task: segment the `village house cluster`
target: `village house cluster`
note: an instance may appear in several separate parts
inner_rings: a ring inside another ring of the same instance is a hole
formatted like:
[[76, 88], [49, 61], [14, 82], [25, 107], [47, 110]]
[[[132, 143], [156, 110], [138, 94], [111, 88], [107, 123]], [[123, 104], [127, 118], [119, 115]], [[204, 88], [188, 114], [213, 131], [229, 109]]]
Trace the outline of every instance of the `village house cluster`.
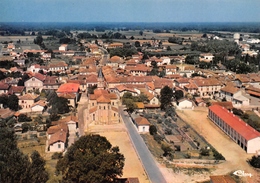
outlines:
[[[81, 40], [81, 44], [90, 51], [83, 54], [77, 51], [69, 49], [68, 45], [63, 44], [56, 50], [49, 54], [47, 50], [33, 49], [25, 49], [23, 50], [16, 48], [15, 43], [9, 43], [3, 53], [1, 60], [6, 60], [17, 63], [20, 67], [12, 67], [8, 70], [1, 67], [0, 71], [4, 74], [20, 72], [23, 76], [25, 74], [29, 77], [25, 79], [23, 84], [18, 82], [23, 78], [12, 77], [8, 77], [0, 81], [0, 95], [17, 95], [19, 99], [19, 104], [22, 108], [17, 112], [12, 112], [8, 109], [0, 109], [1, 118], [13, 116], [18, 117], [21, 113], [30, 114], [41, 114], [48, 111], [49, 106], [46, 98], [41, 96], [42, 91], [51, 90], [55, 91], [58, 96], [68, 99], [69, 105], [76, 110], [81, 95], [87, 95], [86, 111], [84, 123], [84, 130], [90, 125], [106, 125], [115, 124], [120, 122], [119, 106], [121, 105], [121, 99], [125, 93], [131, 93], [133, 97], [142, 94], [147, 95], [148, 102], [136, 102], [136, 111], [141, 112], [145, 110], [160, 108], [160, 95], [161, 89], [165, 86], [169, 86], [173, 91], [182, 93], [182, 96], [172, 103], [178, 109], [182, 110], [208, 106], [208, 100], [227, 101], [235, 108], [244, 108], [258, 106], [251, 97], [260, 97], [260, 73], [241, 74], [237, 74], [220, 68], [215, 71], [200, 69], [192, 65], [185, 64], [185, 55], [179, 56], [163, 56], [159, 58], [154, 56], [144, 60], [143, 53], [139, 52], [131, 57], [125, 58], [118, 56], [111, 57], [106, 53], [106, 49], [122, 48], [124, 43], [115, 43], [107, 44], [100, 40], [89, 42]], [[67, 145], [71, 144], [76, 137], [78, 132], [78, 120], [76, 116], [70, 116], [52, 123], [53, 125], [47, 131], [47, 151], [64, 151]], [[218, 118], [228, 111], [226, 111], [214, 106], [209, 109], [209, 118], [221, 128], [246, 151], [252, 153], [259, 149], [252, 148], [251, 137], [241, 136], [239, 129], [234, 137], [233, 132], [237, 129], [232, 124], [226, 125], [226, 119]], [[149, 132], [149, 121], [140, 117], [135, 120], [139, 132]], [[28, 58], [28, 54], [36, 54], [44, 61], [43, 65], [32, 63], [29, 65], [24, 62]], [[200, 61], [207, 62], [211, 62], [214, 57], [212, 53], [201, 53], [199, 59]], [[159, 71], [164, 73], [163, 77], [150, 75], [155, 64]], [[242, 52], [250, 55], [250, 50], [246, 44], [241, 45]], [[58, 56], [65, 56], [71, 60], [72, 66]], [[87, 92], [91, 89], [95, 89], [92, 94]], [[255, 132], [256, 138], [260, 138], [259, 134]], [[59, 58], [52, 58], [52, 54], [56, 55]], [[178, 64], [171, 64], [172, 59]], [[21, 130], [18, 125], [17, 131]], [[249, 128], [244, 125], [245, 129]], [[107, 56], [105, 60], [103, 56]]]

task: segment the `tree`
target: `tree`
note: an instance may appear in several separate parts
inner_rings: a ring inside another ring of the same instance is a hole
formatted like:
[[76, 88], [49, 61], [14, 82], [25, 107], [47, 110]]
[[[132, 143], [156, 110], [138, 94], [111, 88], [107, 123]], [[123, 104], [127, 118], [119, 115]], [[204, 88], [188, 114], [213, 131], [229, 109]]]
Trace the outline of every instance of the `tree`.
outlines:
[[157, 134], [157, 130], [156, 126], [152, 125], [149, 127], [149, 133], [152, 135]]
[[56, 113], [61, 114], [68, 113], [70, 110], [69, 106], [69, 102], [68, 99], [62, 97], [58, 97], [57, 95], [52, 96], [55, 98], [51, 99], [52, 103], [51, 101], [52, 109], [52, 113]]
[[8, 102], [8, 95], [1, 95], [0, 98], [0, 104], [4, 105], [2, 106], [5, 107], [6, 107]]
[[14, 93], [12, 96], [11, 94], [8, 98], [7, 105], [11, 110], [18, 111], [19, 109], [19, 104], [18, 106], [19, 99]]
[[34, 43], [40, 45], [42, 45], [43, 41], [43, 39], [41, 35], [36, 35], [38, 36], [34, 39]]
[[0, 130], [0, 140], [1, 138], [0, 145], [0, 182], [9, 183], [13, 183], [17, 182], [24, 183], [33, 183], [42, 182], [40, 183], [46, 182], [48, 178], [46, 179], [42, 179], [42, 181], [34, 181], [30, 178], [34, 177], [38, 177], [42, 176], [42, 172], [46, 172], [43, 165], [41, 171], [34, 171], [33, 176], [31, 173], [31, 169], [33, 164], [37, 166], [38, 166], [38, 162], [30, 162], [30, 161], [27, 155], [23, 154], [17, 146], [17, 143], [14, 131], [9, 128], [5, 127], [1, 127]]
[[42, 183], [47, 182], [47, 181], [49, 178], [48, 172], [44, 169], [46, 168], [44, 167], [46, 162], [45, 161], [40, 155], [38, 151], [33, 151], [33, 152], [30, 157], [31, 157], [31, 162], [29, 174], [30, 176], [30, 181], [34, 183]]
[[59, 159], [57, 164], [56, 169], [58, 173], [62, 173], [63, 182], [83, 182], [88, 183], [97, 182], [101, 183], [114, 182], [117, 176], [122, 176], [123, 172], [124, 162], [125, 158], [119, 151], [119, 147], [113, 147], [108, 140], [104, 137], [98, 135], [90, 134], [92, 135], [83, 136], [79, 138], [79, 140], [69, 147], [66, 153], [63, 158]]
[[174, 92], [174, 96], [176, 100], [178, 100], [184, 97], [184, 94], [182, 90], [177, 90]]
[[258, 155], [259, 156], [253, 155], [255, 156], [251, 156], [253, 157], [248, 161], [250, 164], [252, 166], [256, 168], [260, 168], [260, 156]]
[[135, 41], [135, 47], [140, 47], [141, 45], [139, 41]]
[[209, 151], [210, 153], [209, 149], [205, 148], [202, 148], [200, 151], [200, 155], [205, 156], [209, 156]]
[[160, 95], [161, 109], [164, 110], [169, 106], [171, 105], [173, 95], [173, 91], [169, 86], [165, 86], [165, 87], [161, 89]]

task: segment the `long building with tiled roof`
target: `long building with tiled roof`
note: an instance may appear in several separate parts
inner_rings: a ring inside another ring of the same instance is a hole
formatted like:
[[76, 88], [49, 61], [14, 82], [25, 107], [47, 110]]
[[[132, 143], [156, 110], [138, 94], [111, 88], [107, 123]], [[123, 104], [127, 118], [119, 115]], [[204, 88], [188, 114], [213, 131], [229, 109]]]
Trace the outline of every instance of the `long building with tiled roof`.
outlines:
[[243, 149], [248, 153], [257, 153], [260, 149], [260, 133], [238, 117], [231, 112], [230, 112], [225, 108], [218, 105], [214, 105], [209, 107], [208, 115], [209, 119], [225, 133]]

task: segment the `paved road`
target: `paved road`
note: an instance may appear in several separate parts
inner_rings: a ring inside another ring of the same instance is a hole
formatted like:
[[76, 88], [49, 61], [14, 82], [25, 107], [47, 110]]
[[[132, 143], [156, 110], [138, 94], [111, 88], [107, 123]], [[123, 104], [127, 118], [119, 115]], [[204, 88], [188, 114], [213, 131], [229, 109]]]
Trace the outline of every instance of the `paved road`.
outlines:
[[137, 131], [130, 118], [130, 117], [124, 115], [124, 112], [121, 107], [120, 111], [120, 115], [121, 115], [128, 130], [130, 137], [131, 140], [146, 171], [149, 178], [152, 183], [166, 183], [166, 181], [163, 176], [158, 167], [152, 155], [148, 149], [146, 145], [141, 137]]
[[79, 136], [80, 136], [84, 135], [85, 127], [85, 120], [86, 120], [84, 116], [85, 116], [84, 113], [84, 111], [87, 107], [87, 103], [88, 99], [87, 98], [86, 93], [82, 93], [80, 100], [78, 104], [77, 110], [78, 112], [78, 122], [79, 132]]

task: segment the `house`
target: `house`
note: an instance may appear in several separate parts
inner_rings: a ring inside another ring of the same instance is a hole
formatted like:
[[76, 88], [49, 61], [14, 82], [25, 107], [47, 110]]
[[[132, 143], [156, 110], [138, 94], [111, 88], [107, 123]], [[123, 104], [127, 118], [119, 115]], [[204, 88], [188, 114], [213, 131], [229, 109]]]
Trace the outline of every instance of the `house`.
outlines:
[[143, 64], [138, 64], [135, 66], [127, 66], [126, 65], [125, 70], [130, 72], [131, 75], [136, 76], [144, 76], [148, 75], [148, 74], [151, 70], [151, 68], [146, 66]]
[[40, 69], [41, 71], [41, 66], [38, 64], [34, 64], [32, 65], [28, 68], [27, 69], [28, 72], [38, 73], [39, 71]]
[[51, 63], [47, 66], [48, 70], [48, 71], [57, 72], [65, 72], [68, 68], [68, 64], [67, 64], [63, 61], [58, 61], [60, 62]]
[[31, 109], [31, 108], [37, 100], [38, 100], [39, 96], [30, 94], [31, 93], [27, 93], [27, 94], [20, 96], [19, 97], [19, 106], [20, 106], [24, 109]]
[[114, 56], [112, 57], [107, 61], [106, 65], [111, 66], [113, 68], [118, 68], [119, 66], [119, 64], [121, 64], [125, 62], [126, 61], [122, 58], [118, 56]]
[[63, 44], [59, 47], [59, 51], [67, 51], [68, 49], [68, 45], [67, 44]]
[[8, 94], [11, 95], [15, 94], [17, 96], [23, 95], [25, 92], [25, 87], [23, 86], [11, 86], [8, 91]]
[[67, 141], [68, 147], [74, 143], [76, 138], [78, 135], [78, 119], [75, 115], [72, 115], [68, 116], [58, 120], [59, 121], [54, 121], [53, 120], [52, 125], [61, 126], [66, 126], [68, 129], [68, 134], [67, 138], [68, 137]]
[[199, 57], [199, 61], [202, 62], [202, 61], [205, 62], [212, 62], [214, 57], [213, 54], [209, 53], [201, 53]]
[[47, 133], [47, 151], [52, 152], [64, 152], [66, 148], [68, 132], [68, 128], [66, 124], [60, 125], [61, 124], [49, 127], [46, 133]]
[[150, 124], [150, 123], [146, 118], [142, 117], [138, 117], [134, 119], [134, 123], [136, 126], [139, 133], [145, 133], [149, 132]]
[[189, 78], [185, 78], [183, 77], [175, 80], [174, 81], [174, 86], [180, 87], [181, 88], [185, 88], [183, 87], [190, 84], [190, 83], [189, 79], [190, 80]]
[[47, 106], [46, 101], [42, 100], [40, 100], [36, 102], [32, 105], [31, 110], [33, 112], [43, 112], [43, 111]]
[[60, 83], [57, 76], [46, 76], [46, 77], [43, 83], [43, 89], [48, 90], [57, 90], [61, 84], [61, 81]]
[[46, 76], [39, 73], [34, 73], [34, 75], [26, 81], [24, 83], [25, 88], [26, 86], [26, 90], [27, 92], [31, 90], [31, 91], [35, 91], [37, 88], [40, 92], [43, 88], [43, 83], [45, 79]]
[[221, 99], [225, 99], [224, 98], [228, 101], [232, 101], [235, 94], [236, 95], [241, 95], [241, 91], [236, 87], [234, 87], [234, 86], [230, 84], [220, 89], [219, 96]]
[[120, 117], [119, 119], [118, 104], [119, 103], [117, 95], [114, 93], [110, 93], [106, 90], [102, 89], [96, 89], [95, 91], [94, 89], [94, 94], [90, 94], [88, 97], [89, 99], [88, 106], [86, 114], [88, 123], [93, 123], [99, 125], [108, 125], [112, 124], [119, 123]]
[[166, 65], [165, 68], [166, 75], [171, 75], [176, 74], [177, 70], [177, 66], [175, 65]]
[[207, 105], [205, 101], [200, 97], [195, 97], [195, 101], [194, 99], [196, 105], [199, 107], [206, 107]]
[[258, 97], [259, 99], [260, 95], [260, 88], [257, 88], [251, 85], [249, 85], [249, 86], [245, 88], [246, 93], [252, 96]]
[[13, 111], [8, 108], [0, 108], [0, 119], [2, 119], [7, 120], [12, 118], [13, 116], [14, 118], [15, 112], [16, 111]]
[[205, 78], [203, 79], [193, 79], [193, 82], [198, 88], [197, 94], [201, 95], [199, 96], [204, 96], [211, 97], [215, 94], [218, 93], [222, 86], [222, 83], [218, 80], [215, 78]]
[[182, 110], [183, 109], [193, 109], [194, 107], [194, 105], [192, 101], [188, 99], [184, 98], [183, 98], [177, 101], [177, 108]]
[[162, 65], [169, 65], [171, 61], [172, 60], [168, 57], [162, 57], [160, 58], [162, 61]]
[[119, 98], [123, 97], [124, 94], [128, 92], [129, 94], [130, 92], [133, 96], [137, 96], [138, 95], [137, 91], [133, 88], [130, 88], [125, 85], [117, 85], [116, 87], [115, 85], [115, 89], [114, 91], [117, 95]]
[[260, 133], [238, 117], [223, 107], [222, 107], [218, 105], [214, 105], [209, 107], [208, 115], [209, 119], [225, 133], [243, 149], [248, 153], [257, 153], [260, 149]]
[[249, 98], [246, 97], [242, 95], [242, 91], [239, 89], [231, 85], [228, 85], [223, 88], [222, 87], [219, 94], [222, 99], [224, 99], [224, 97], [227, 101], [231, 101], [232, 102], [234, 107], [239, 107], [237, 108], [244, 106], [249, 106], [249, 102], [250, 102]]
[[76, 83], [66, 83], [61, 85], [60, 86], [56, 92], [58, 96], [65, 95], [69, 95], [67, 94], [74, 95], [75, 97], [76, 102], [78, 101], [79, 97], [79, 90], [80, 84]]
[[108, 45], [110, 46], [106, 47], [112, 49], [115, 48], [123, 48], [123, 43], [112, 43]]
[[198, 87], [192, 82], [191, 82], [187, 85], [186, 85], [183, 87], [186, 92], [192, 94], [193, 95], [197, 93], [198, 91]]
[[10, 86], [8, 84], [1, 82], [0, 83], [0, 95], [3, 94], [7, 94]]
[[236, 182], [231, 176], [227, 175], [213, 175], [211, 176], [210, 177], [210, 183], [236, 183]]
[[135, 102], [136, 109], [135, 107], [136, 111], [137, 112], [142, 113], [145, 107], [143, 102]]
[[18, 64], [20, 66], [24, 66], [25, 64], [25, 60], [14, 60], [14, 62]]

